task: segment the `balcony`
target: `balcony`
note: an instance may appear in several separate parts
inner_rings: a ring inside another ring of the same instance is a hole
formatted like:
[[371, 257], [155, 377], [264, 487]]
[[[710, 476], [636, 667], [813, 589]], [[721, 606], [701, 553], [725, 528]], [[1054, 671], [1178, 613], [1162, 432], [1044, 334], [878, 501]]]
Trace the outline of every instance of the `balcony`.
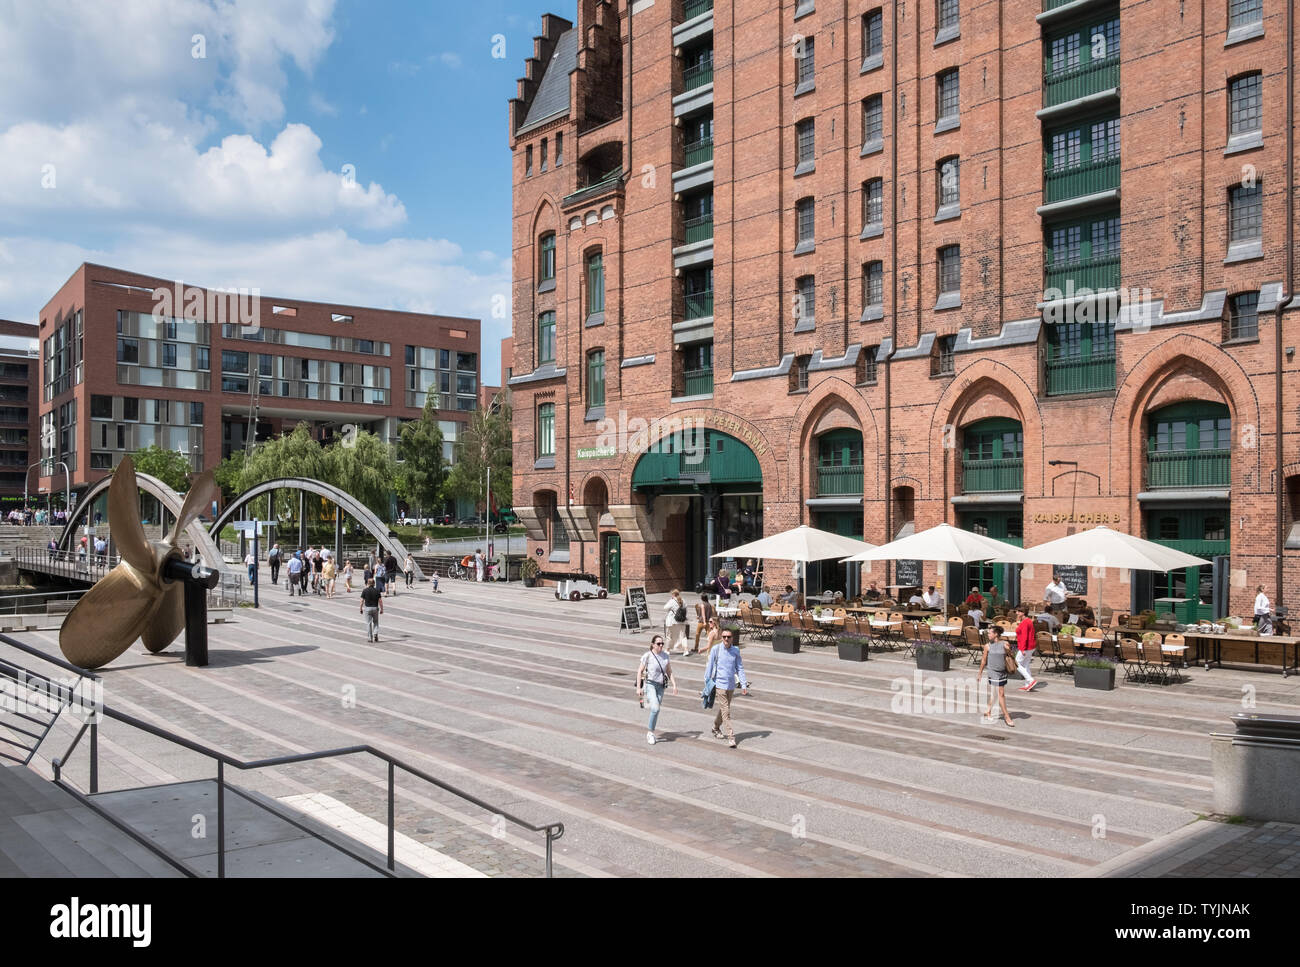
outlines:
[[819, 466], [817, 470], [816, 497], [859, 496], [863, 494], [863, 465]]
[[622, 182], [623, 172], [621, 166], [619, 168], [607, 174], [580, 187], [574, 192], [564, 197], [561, 202], [562, 207], [589, 201], [609, 191], [622, 188]]
[[1116, 157], [1055, 170], [1047, 170], [1044, 174], [1045, 202], [1049, 204], [1114, 190], [1120, 187], [1120, 160]]
[[708, 61], [683, 69], [683, 89], [685, 93], [712, 83], [713, 79], [713, 63], [711, 57]]
[[713, 9], [714, 4], [712, 0], [685, 0], [683, 7], [683, 13], [684, 21], [688, 21]]
[[1117, 289], [1120, 281], [1120, 257], [1116, 256], [1068, 261], [1047, 265], [1045, 273], [1045, 288], [1063, 291], [1077, 291], [1086, 288], [1094, 292]]
[[683, 371], [683, 389], [682, 396], [704, 396], [713, 394], [713, 371], [710, 367], [706, 369], [689, 370]]
[[708, 137], [695, 142], [685, 144], [684, 167], [690, 167], [708, 162], [713, 160], [714, 141], [712, 137]]
[[1071, 395], [1113, 391], [1115, 387], [1115, 374], [1116, 358], [1114, 354], [1085, 358], [1046, 360], [1046, 396]]
[[1054, 72], [1044, 72], [1044, 107], [1049, 108], [1118, 88], [1120, 75], [1120, 58], [1116, 56]]
[[711, 317], [713, 313], [713, 290], [706, 290], [701, 292], [685, 294], [685, 319], [690, 320]]
[[1018, 458], [1005, 459], [963, 459], [963, 492], [967, 494], [974, 493], [995, 493], [1018, 492], [1023, 491], [1023, 461]]
[[1149, 451], [1148, 456], [1148, 489], [1177, 488], [1221, 488], [1230, 486], [1230, 450], [1169, 451]]
[[709, 214], [685, 219], [685, 244], [708, 241], [713, 239], [713, 215]]

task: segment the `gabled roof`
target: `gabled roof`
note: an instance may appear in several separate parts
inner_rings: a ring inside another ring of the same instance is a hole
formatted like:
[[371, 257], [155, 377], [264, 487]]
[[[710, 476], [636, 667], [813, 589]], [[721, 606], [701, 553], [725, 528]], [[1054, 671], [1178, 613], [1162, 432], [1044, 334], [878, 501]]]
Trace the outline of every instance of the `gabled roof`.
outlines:
[[577, 30], [572, 28], [563, 32], [557, 40], [554, 54], [550, 63], [546, 66], [536, 94], [524, 122], [517, 133], [523, 133], [545, 121], [568, 112], [570, 105], [570, 88], [569, 75], [577, 66]]

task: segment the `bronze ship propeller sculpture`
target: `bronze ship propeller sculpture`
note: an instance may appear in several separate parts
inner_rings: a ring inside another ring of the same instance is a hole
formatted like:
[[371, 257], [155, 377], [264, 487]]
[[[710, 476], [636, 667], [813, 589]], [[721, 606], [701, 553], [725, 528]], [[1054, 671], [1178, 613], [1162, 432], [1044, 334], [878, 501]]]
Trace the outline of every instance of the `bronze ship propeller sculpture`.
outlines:
[[64, 620], [60, 634], [60, 649], [69, 662], [86, 669], [100, 668], [125, 652], [139, 638], [150, 653], [162, 652], [186, 627], [185, 579], [195, 567], [205, 572], [198, 580], [215, 574], [185, 561], [177, 544], [188, 525], [215, 499], [217, 491], [212, 470], [205, 471], [192, 484], [172, 531], [161, 541], [148, 541], [139, 515], [139, 493], [132, 459], [127, 455], [115, 471], [108, 495], [108, 523], [122, 560], [81, 598]]

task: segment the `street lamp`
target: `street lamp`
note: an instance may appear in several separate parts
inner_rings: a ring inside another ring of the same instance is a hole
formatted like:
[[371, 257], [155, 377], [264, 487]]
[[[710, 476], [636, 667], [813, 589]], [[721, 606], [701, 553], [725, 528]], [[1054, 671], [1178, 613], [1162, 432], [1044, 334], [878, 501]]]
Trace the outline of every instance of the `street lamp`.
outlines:
[[[1077, 490], [1078, 474], [1076, 469], [1073, 478], [1071, 509], [1070, 522], [1071, 526], [1067, 528], [1067, 533], [1071, 534], [1075, 533], [1074, 523], [1075, 511], [1075, 499], [1077, 495]], [[1048, 460], [1049, 466], [1071, 465], [1077, 468], [1079, 465], [1077, 461], [1065, 460]]]
[[[65, 473], [65, 507], [69, 513], [71, 512], [70, 497], [70, 471], [66, 463], [61, 461], [53, 461], [54, 464], [63, 466]], [[34, 467], [39, 466], [46, 461], [41, 460], [29, 465], [26, 472], [24, 482], [24, 510], [26, 509], [29, 493], [29, 488], [30, 470]]]

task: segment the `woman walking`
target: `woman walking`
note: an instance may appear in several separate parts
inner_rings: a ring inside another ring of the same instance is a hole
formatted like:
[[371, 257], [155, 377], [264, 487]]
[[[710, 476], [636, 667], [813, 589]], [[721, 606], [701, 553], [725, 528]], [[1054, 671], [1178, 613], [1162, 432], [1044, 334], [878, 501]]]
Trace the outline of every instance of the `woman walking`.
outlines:
[[322, 573], [325, 584], [326, 598], [334, 598], [336, 578], [336, 566], [332, 557], [326, 559], [323, 565]]
[[637, 673], [637, 695], [643, 706], [645, 702], [649, 702], [650, 712], [648, 723], [647, 743], [651, 745], [656, 743], [655, 729], [666, 685], [672, 684], [673, 696], [677, 695], [677, 687], [672, 672], [670, 656], [664, 652], [664, 637], [657, 634], [652, 637], [650, 650], [642, 656]]
[[352, 593], [353, 568], [350, 560], [346, 560], [344, 565], [342, 574], [345, 582], [345, 589], [348, 593]]
[[409, 589], [413, 586], [414, 572], [414, 562], [412, 554], [408, 553], [405, 560], [404, 564], [405, 586]]
[[706, 689], [711, 682], [716, 690], [716, 702], [718, 709], [712, 729], [713, 736], [720, 739], [725, 728], [729, 746], [733, 750], [737, 745], [730, 712], [732, 699], [737, 681], [741, 684], [743, 694], [748, 695], [748, 682], [744, 671], [739, 648], [733, 642], [733, 633], [728, 630], [722, 630], [720, 643], [710, 651], [705, 677]]
[[986, 668], [990, 690], [988, 706], [981, 721], [991, 724], [994, 720], [992, 713], [993, 703], [996, 698], [1006, 725], [1010, 727], [1016, 727], [1007, 709], [1005, 697], [1005, 687], [1008, 679], [1007, 664], [1007, 640], [1000, 634], [1000, 629], [995, 626], [990, 631], [990, 637], [984, 644], [980, 668], [976, 678], [984, 675]]
[[[686, 645], [686, 633], [688, 624], [686, 607], [679, 590], [673, 589], [664, 607], [666, 613], [665, 626], [669, 641], [667, 648], [668, 652], [679, 654], [683, 656], [688, 653]], [[677, 644], [681, 644], [681, 651], [675, 653], [674, 649]]]
[[[707, 593], [700, 593], [701, 600], [694, 606], [697, 617], [697, 623], [694, 642], [693, 654], [698, 654], [700, 650], [700, 637], [708, 632], [710, 624], [717, 616], [714, 608]], [[712, 642], [708, 645], [711, 647]]]

